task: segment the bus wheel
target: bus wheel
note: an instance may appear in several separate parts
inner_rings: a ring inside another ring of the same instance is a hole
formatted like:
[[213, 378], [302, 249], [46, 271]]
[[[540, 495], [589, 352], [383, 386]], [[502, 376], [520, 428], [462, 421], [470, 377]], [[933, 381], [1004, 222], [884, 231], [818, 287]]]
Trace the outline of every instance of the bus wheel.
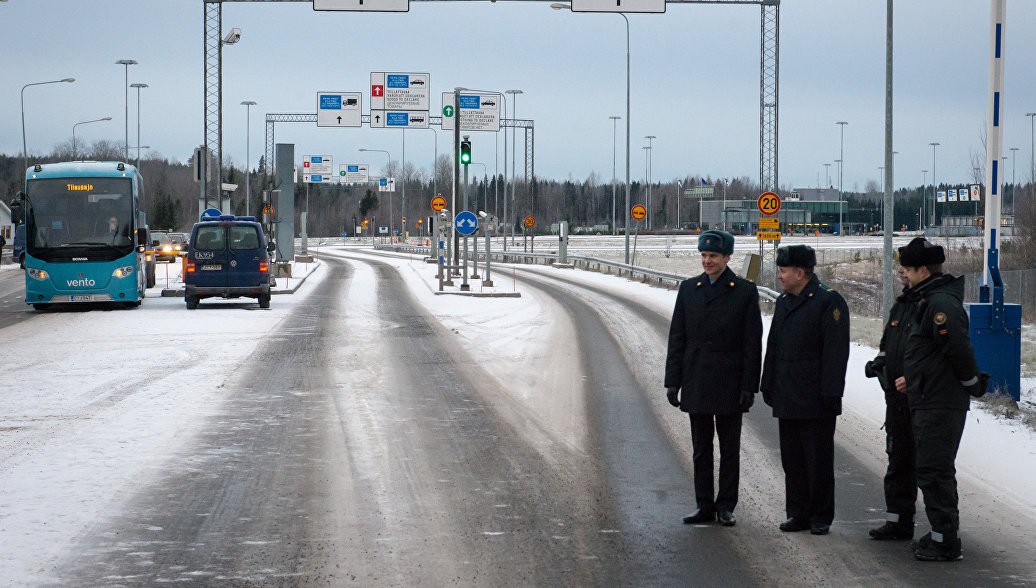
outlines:
[[49, 310], [50, 305], [46, 303], [36, 303], [32, 305], [35, 310], [41, 312], [45, 312]]
[[192, 310], [197, 309], [199, 302], [198, 297], [194, 296], [187, 295], [185, 297], [186, 305], [187, 309]]
[[19, 261], [20, 267], [21, 269], [25, 269], [25, 258], [24, 253], [19, 256]]

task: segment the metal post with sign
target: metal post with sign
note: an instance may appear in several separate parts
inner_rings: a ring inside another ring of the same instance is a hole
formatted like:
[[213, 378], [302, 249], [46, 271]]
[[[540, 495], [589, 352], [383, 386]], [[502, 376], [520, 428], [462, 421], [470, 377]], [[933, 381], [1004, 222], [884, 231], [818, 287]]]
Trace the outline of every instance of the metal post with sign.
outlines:
[[[779, 218], [775, 217], [781, 208], [781, 199], [779, 195], [773, 192], [765, 192], [758, 197], [757, 206], [760, 213], [759, 225], [756, 235], [759, 245], [760, 268], [759, 283], [765, 282], [764, 274], [767, 266], [767, 260], [771, 262], [774, 272], [772, 285], [777, 288], [776, 254], [781, 240], [781, 228]], [[773, 245], [768, 249], [765, 242], [769, 242]]]

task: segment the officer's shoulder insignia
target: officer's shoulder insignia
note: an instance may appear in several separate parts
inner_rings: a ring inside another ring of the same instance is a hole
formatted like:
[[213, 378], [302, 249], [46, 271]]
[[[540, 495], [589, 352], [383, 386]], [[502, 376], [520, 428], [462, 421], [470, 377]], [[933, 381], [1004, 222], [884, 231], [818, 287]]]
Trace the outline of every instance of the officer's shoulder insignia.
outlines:
[[840, 310], [836, 308], [835, 310], [834, 308], [833, 315], [832, 313], [833, 318], [836, 322], [840, 320], [841, 315]]
[[813, 297], [814, 293], [812, 292], [811, 291], [808, 295], [808, 297]]
[[701, 280], [700, 282], [699, 280], [695, 285], [700, 287], [702, 284]]
[[933, 318], [933, 322], [937, 325], [942, 325], [947, 322], [947, 318], [946, 314], [942, 312], [937, 312]]
[[895, 319], [890, 321], [890, 326], [895, 327], [897, 327], [899, 323], [899, 319]]
[[830, 287], [824, 284], [820, 284], [819, 287], [823, 290], [829, 292], [833, 291]]
[[730, 287], [734, 287], [735, 286], [735, 282], [733, 281], [732, 280], [729, 284]]

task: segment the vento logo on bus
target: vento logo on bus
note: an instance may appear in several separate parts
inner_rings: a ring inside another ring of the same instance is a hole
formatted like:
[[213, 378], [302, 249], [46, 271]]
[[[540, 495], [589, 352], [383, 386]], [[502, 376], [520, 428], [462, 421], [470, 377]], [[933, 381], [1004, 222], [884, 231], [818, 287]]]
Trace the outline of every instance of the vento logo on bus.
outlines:
[[84, 278], [82, 274], [79, 274], [77, 279], [70, 279], [66, 281], [69, 287], [94, 287], [96, 284], [95, 280], [88, 278]]

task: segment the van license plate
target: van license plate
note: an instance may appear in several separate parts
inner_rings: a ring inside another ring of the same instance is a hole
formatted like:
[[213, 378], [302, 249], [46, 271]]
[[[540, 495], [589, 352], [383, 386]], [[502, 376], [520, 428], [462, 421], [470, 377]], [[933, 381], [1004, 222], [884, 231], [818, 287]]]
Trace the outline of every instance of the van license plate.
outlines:
[[203, 265], [201, 269], [204, 271], [216, 271], [221, 270], [222, 266], [218, 264], [212, 264], [208, 265]]
[[89, 302], [93, 300], [93, 295], [70, 295], [70, 302]]

